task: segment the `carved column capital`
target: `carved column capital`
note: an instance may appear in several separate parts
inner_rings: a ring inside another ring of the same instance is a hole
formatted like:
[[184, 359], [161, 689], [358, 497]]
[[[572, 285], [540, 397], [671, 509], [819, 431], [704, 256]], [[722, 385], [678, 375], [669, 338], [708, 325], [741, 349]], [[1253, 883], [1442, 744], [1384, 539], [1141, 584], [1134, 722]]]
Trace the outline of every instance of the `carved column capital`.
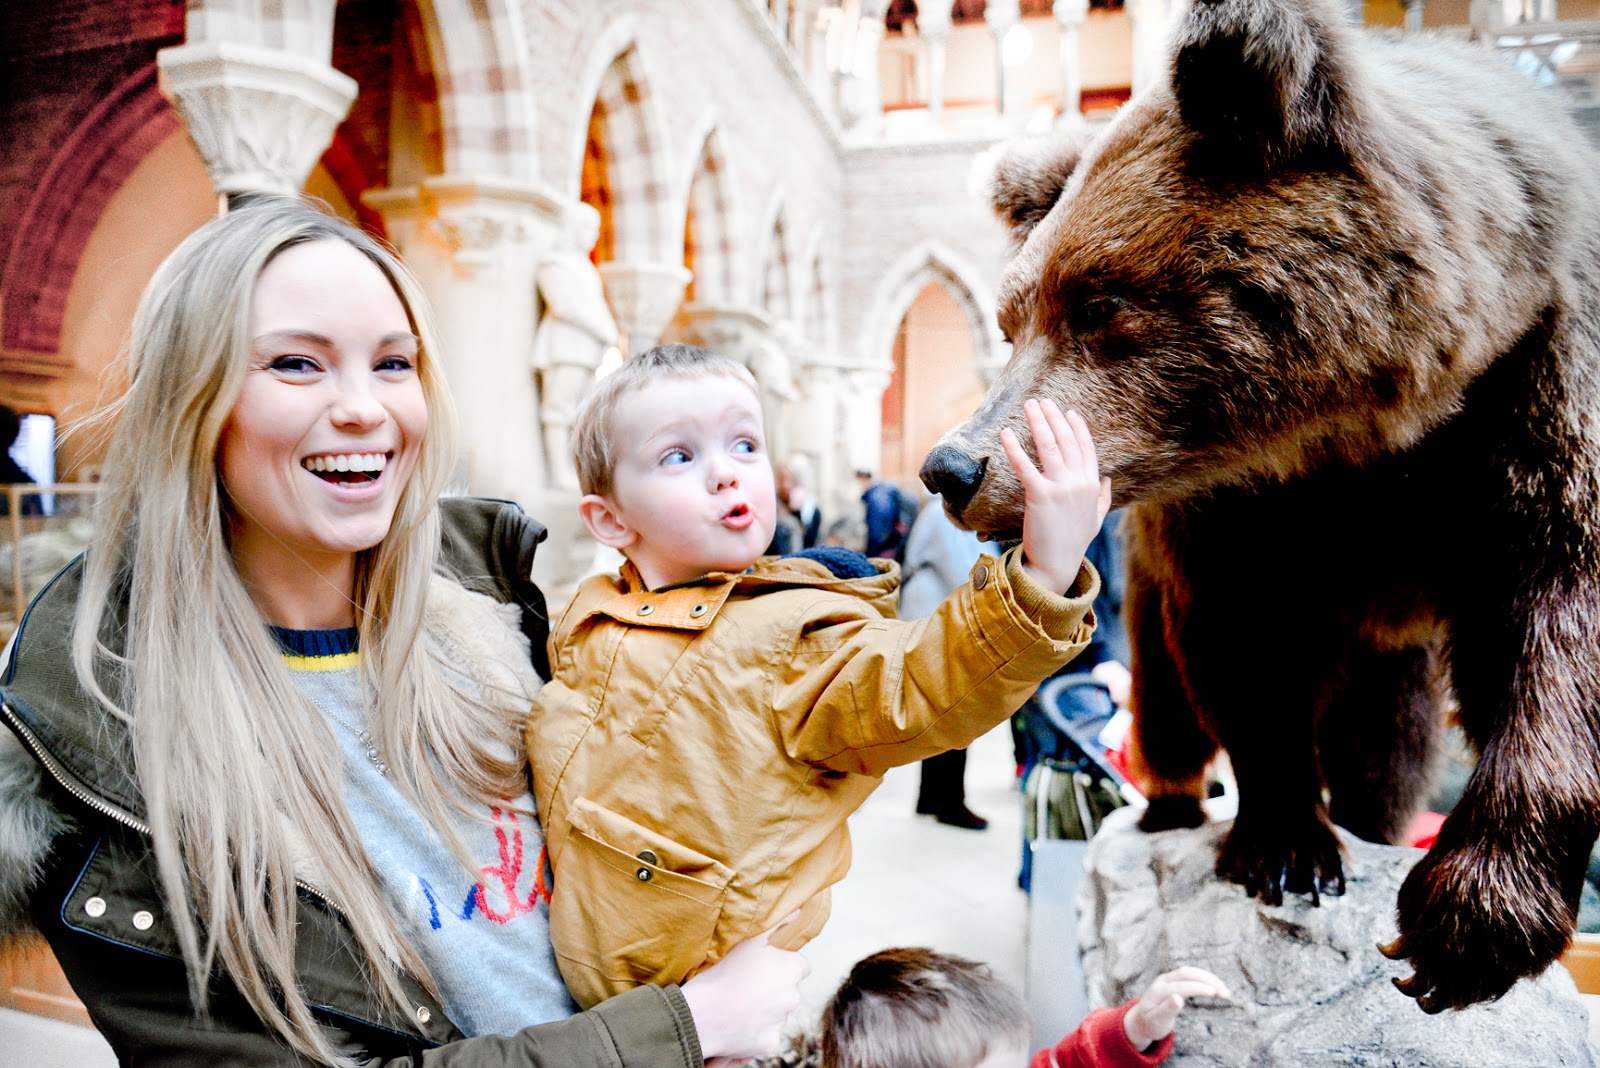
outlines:
[[1089, 0], [1054, 0], [1052, 7], [1052, 13], [1057, 23], [1063, 28], [1074, 28], [1081, 27], [1086, 20], [1089, 9]]
[[510, 262], [519, 269], [531, 272], [538, 258], [563, 227], [566, 212], [560, 200], [546, 189], [500, 178], [449, 175], [429, 178], [414, 187], [368, 191], [362, 198], [364, 203], [384, 216], [390, 231], [409, 257], [404, 245], [424, 242], [446, 252], [455, 265], [470, 275]]
[[162, 49], [157, 56], [162, 86], [185, 125], [220, 195], [266, 192], [291, 194], [300, 190], [356, 97], [357, 83], [324, 62], [275, 49], [210, 41]]
[[681, 304], [692, 273], [680, 264], [620, 261], [599, 264], [608, 302], [617, 325], [627, 335], [629, 355], [635, 355], [656, 344]]

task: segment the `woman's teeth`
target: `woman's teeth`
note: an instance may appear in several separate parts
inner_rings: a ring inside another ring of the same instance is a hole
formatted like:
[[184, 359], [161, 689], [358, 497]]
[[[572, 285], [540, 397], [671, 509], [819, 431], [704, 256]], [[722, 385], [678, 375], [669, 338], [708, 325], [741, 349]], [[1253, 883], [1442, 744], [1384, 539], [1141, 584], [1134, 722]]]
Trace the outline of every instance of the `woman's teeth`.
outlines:
[[326, 481], [346, 483], [375, 481], [387, 465], [387, 453], [370, 453], [366, 454], [336, 454], [307, 457], [301, 462], [305, 468]]
[[376, 474], [382, 471], [386, 465], [387, 457], [386, 453], [372, 453], [370, 454], [339, 454], [308, 457], [302, 461], [304, 467], [315, 473], [350, 472], [363, 472]]

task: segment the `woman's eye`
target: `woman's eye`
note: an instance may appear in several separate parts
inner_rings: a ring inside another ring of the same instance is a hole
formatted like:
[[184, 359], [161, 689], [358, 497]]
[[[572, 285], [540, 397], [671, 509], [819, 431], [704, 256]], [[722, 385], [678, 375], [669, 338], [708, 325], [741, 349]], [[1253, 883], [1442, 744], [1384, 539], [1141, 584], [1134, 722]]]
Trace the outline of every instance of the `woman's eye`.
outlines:
[[668, 451], [662, 456], [662, 464], [680, 464], [690, 462], [690, 455], [686, 450], [679, 448], [675, 448]]
[[411, 371], [414, 366], [413, 361], [406, 356], [392, 355], [379, 360], [375, 367], [376, 371], [400, 372]]
[[297, 355], [282, 355], [273, 359], [269, 366], [271, 370], [294, 374], [302, 374], [314, 372], [319, 369], [316, 363], [310, 358]]

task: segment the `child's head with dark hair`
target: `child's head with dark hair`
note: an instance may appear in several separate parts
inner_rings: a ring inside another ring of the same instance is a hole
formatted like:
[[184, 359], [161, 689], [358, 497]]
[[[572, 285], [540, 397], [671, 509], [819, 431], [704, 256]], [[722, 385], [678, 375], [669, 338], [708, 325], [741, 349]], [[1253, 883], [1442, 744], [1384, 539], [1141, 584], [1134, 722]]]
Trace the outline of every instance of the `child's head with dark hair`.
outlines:
[[15, 443], [20, 432], [20, 418], [16, 411], [6, 405], [0, 405], [0, 450], [8, 450]]
[[1031, 1025], [1028, 1012], [1019, 994], [983, 963], [922, 948], [898, 948], [880, 951], [859, 961], [825, 1008], [821, 1023], [821, 1047], [823, 1068], [966, 1068], [1026, 1064]]

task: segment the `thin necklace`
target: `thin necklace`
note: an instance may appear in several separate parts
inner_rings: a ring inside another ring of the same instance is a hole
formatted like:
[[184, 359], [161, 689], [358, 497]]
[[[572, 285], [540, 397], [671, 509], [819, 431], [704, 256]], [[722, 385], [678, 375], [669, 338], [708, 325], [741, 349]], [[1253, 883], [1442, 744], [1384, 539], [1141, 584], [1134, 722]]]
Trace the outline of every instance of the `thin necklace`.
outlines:
[[367, 758], [376, 768], [381, 776], [387, 776], [388, 767], [377, 746], [372, 732], [365, 728], [358, 728], [335, 713], [329, 708], [323, 706], [324, 713], [337, 724], [354, 734], [363, 747]]

